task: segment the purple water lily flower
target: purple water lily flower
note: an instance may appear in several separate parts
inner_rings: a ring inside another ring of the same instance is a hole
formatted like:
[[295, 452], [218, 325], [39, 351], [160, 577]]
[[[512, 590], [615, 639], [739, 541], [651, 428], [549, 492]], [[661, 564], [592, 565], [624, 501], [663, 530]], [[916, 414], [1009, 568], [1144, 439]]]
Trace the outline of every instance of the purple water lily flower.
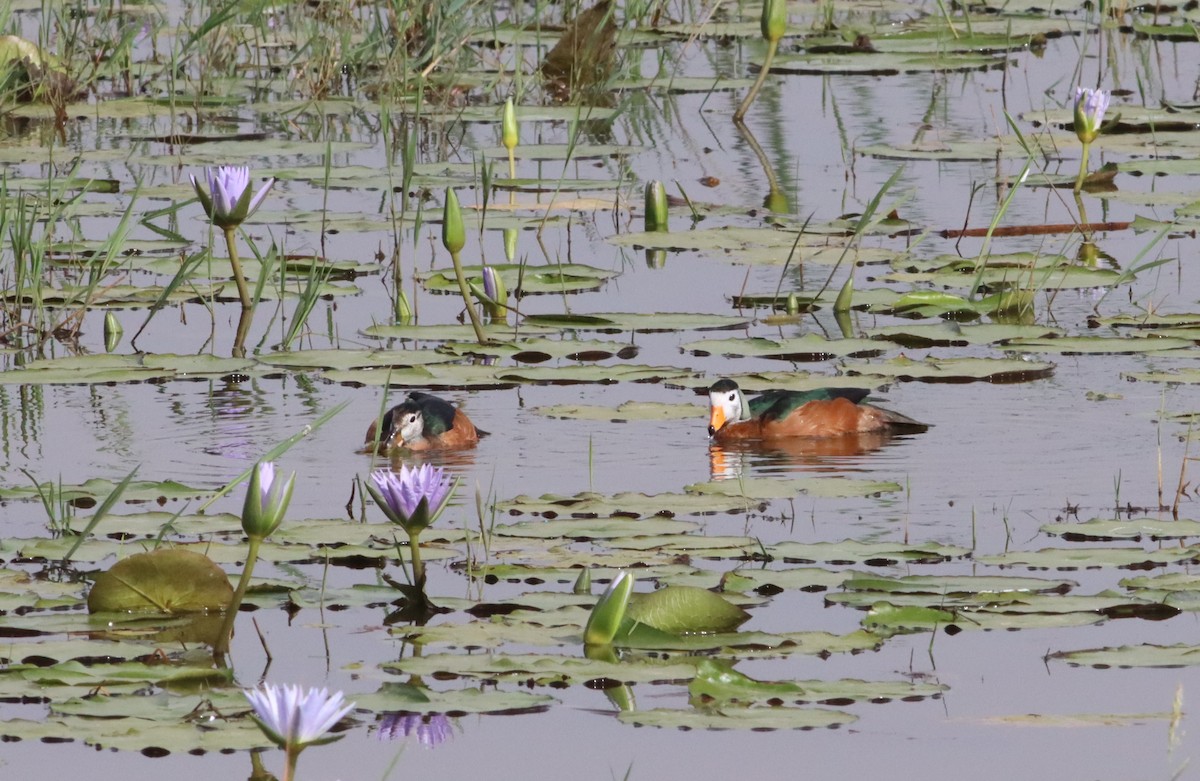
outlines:
[[250, 169], [245, 166], [219, 166], [215, 168], [206, 168], [205, 172], [208, 188], [203, 187], [194, 174], [189, 178], [207, 214], [215, 226], [225, 228], [239, 225], [251, 216], [259, 207], [275, 182], [273, 177], [251, 198]]
[[423, 464], [418, 467], [401, 466], [399, 473], [383, 469], [372, 472], [371, 477], [374, 487], [368, 486], [374, 498], [392, 522], [399, 524], [410, 534], [417, 533], [431, 524], [442, 511], [453, 493], [454, 482], [444, 468]]
[[344, 694], [338, 691], [331, 694], [324, 688], [303, 690], [298, 686], [277, 686], [267, 683], [261, 688], [244, 692], [255, 712], [255, 720], [268, 738], [289, 753], [296, 752], [309, 745], [332, 742], [343, 736], [326, 736], [327, 732], [353, 709], [354, 703], [344, 704]]
[[1075, 93], [1074, 112], [1074, 125], [1075, 131], [1081, 142], [1087, 144], [1092, 142], [1099, 135], [1105, 114], [1110, 104], [1111, 94], [1103, 90], [1095, 90], [1088, 88], [1077, 88]]

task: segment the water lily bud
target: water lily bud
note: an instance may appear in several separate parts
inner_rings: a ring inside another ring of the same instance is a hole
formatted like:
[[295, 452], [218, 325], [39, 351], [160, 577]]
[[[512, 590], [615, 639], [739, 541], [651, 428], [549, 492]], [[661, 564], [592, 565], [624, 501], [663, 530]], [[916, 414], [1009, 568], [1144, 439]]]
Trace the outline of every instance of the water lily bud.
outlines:
[[293, 491], [295, 476], [295, 472], [285, 481], [276, 480], [274, 462], [259, 462], [253, 469], [243, 508], [242, 521], [243, 530], [248, 536], [264, 539], [277, 529], [284, 517]]
[[573, 593], [577, 595], [587, 594], [591, 594], [591, 572], [589, 568], [583, 568], [573, 586]]
[[770, 42], [777, 42], [785, 35], [788, 17], [786, 6], [786, 0], [764, 0], [760, 24], [763, 37]]
[[506, 287], [502, 277], [494, 267], [485, 265], [482, 270], [482, 274], [485, 300], [484, 305], [490, 317], [494, 320], [500, 320], [506, 318], [507, 310], [506, 303], [508, 295]]
[[116, 316], [111, 310], [105, 314], [104, 325], [104, 342], [106, 351], [111, 353], [116, 348], [120, 341], [123, 334], [123, 328]]
[[445, 201], [443, 213], [443, 219], [442, 242], [444, 247], [453, 254], [459, 253], [465, 245], [465, 229], [459, 204], [455, 191], [451, 188], [447, 187], [445, 191]]
[[584, 643], [590, 645], [611, 643], [615, 637], [625, 615], [635, 580], [629, 573], [622, 571], [612, 581], [591, 612], [584, 633]]
[[834, 312], [848, 312], [851, 308], [854, 288], [853, 281], [853, 276], [850, 276], [845, 282], [835, 300], [834, 307]]
[[645, 231], [665, 231], [669, 230], [667, 197], [664, 184], [658, 180], [652, 180], [645, 185]]
[[519, 140], [519, 132], [513, 100], [510, 96], [506, 101], [504, 106], [502, 118], [502, 144], [511, 152], [517, 147]]
[[1099, 136], [1105, 113], [1110, 105], [1111, 95], [1103, 90], [1094, 90], [1087, 88], [1077, 88], [1075, 93], [1074, 114], [1074, 129], [1080, 141], [1085, 144], [1090, 144]]
[[518, 230], [515, 228], [507, 228], [503, 230], [503, 236], [505, 256], [508, 263], [515, 263], [517, 248]]

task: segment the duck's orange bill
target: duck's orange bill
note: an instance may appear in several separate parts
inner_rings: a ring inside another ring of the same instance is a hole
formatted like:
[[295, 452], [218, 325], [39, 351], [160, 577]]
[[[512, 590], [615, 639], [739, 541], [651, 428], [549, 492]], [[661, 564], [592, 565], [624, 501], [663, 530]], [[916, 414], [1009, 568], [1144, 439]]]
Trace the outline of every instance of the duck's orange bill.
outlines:
[[726, 420], [723, 409], [718, 406], [713, 406], [710, 413], [709, 430], [712, 434], [718, 431], [724, 426]]

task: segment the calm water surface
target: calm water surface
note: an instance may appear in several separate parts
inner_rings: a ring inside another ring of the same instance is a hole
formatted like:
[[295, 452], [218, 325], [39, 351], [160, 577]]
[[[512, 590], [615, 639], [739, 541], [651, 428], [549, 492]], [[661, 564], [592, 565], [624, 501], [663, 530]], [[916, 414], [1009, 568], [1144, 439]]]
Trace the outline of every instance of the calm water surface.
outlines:
[[[738, 669], [764, 679], [928, 677], [951, 687], [941, 700], [850, 705], [859, 722], [837, 731], [693, 732], [630, 727], [618, 723], [604, 694], [579, 687], [552, 692], [563, 703], [540, 715], [457, 718], [454, 738], [436, 749], [379, 740], [375, 724], [358, 723], [340, 743], [306, 752], [300, 767], [303, 779], [447, 778], [598, 779], [862, 777], [872, 774], [933, 778], [1166, 778], [1197, 753], [1196, 728], [1172, 754], [1164, 717], [1179, 684], [1194, 699], [1200, 680], [1193, 670], [1096, 670], [1042, 662], [1048, 651], [1137, 643], [1196, 642], [1197, 614], [1184, 613], [1164, 623], [1124, 620], [1078, 629], [901, 636], [870, 654], [744, 662]], [[745, 476], [791, 473], [898, 481], [905, 493], [845, 501], [798, 496], [757, 516], [723, 515], [700, 518], [709, 534], [753, 534], [768, 542], [864, 539], [935, 541], [975, 547], [977, 554], [1060, 545], [1037, 530], [1076, 505], [1080, 519], [1111, 514], [1114, 503], [1154, 504], [1160, 452], [1170, 485], [1184, 453], [1177, 427], [1157, 428], [1158, 412], [1196, 409], [1193, 390], [1123, 381], [1122, 372], [1194, 366], [1198, 351], [1187, 357], [1064, 356], [1049, 379], [1012, 385], [896, 383], [882, 394], [889, 405], [934, 427], [857, 456], [747, 454], [736, 461]], [[356, 452], [381, 391], [283, 375], [242, 382], [178, 381], [160, 385], [0, 387], [4, 476], [10, 484], [23, 484], [22, 467], [43, 479], [120, 478], [136, 463], [141, 478], [218, 486], [330, 406], [350, 400], [349, 409], [287, 453], [281, 465], [300, 474], [292, 517], [344, 517], [353, 479], [372, 465]], [[748, 122], [784, 184], [795, 214], [825, 220], [861, 209], [899, 164], [849, 153], [845, 148], [926, 138], [978, 138], [1003, 132], [1003, 100], [1012, 114], [1067, 102], [1079, 41], [1062, 38], [1041, 58], [1019, 53], [1009, 72], [891, 77], [773, 77]], [[572, 403], [615, 405], [626, 400], [703, 403], [690, 388], [624, 383], [445, 393], [494, 435], [451, 463], [469, 489], [493, 486], [497, 495], [621, 491], [670, 492], [711, 477], [703, 410], [690, 422], [588, 424], [541, 417], [538, 406]], [[569, 297], [573, 312], [729, 312], [733, 293], [774, 291], [779, 265], [745, 266], [737, 258], [673, 252], [663, 268], [647, 268], [641, 255], [603, 242], [615, 229], [611, 213], [598, 212], [545, 232], [547, 258], [623, 271], [600, 291]], [[665, 97], [673, 121], [637, 124], [655, 108], [639, 98], [613, 129], [613, 141], [654, 144], [630, 161], [638, 178], [677, 179], [697, 201], [757, 206], [767, 192], [763, 171], [729, 120], [740, 93]], [[305, 612], [290, 620], [275, 610], [255, 614], [276, 655], [268, 679], [340, 687], [351, 697], [372, 692], [387, 678], [377, 666], [409, 651], [385, 630], [380, 611]], [[248, 755], [149, 758], [27, 742], [0, 749], [3, 776], [88, 774], [91, 779], [247, 777]], [[894, 189], [902, 217], [936, 228], [961, 226], [971, 186], [982, 183], [969, 223], [985, 227], [995, 207], [994, 177], [1017, 174], [1021, 163], [910, 162]], [[746, 630], [853, 632], [863, 614], [824, 604], [821, 594], [785, 592], [754, 612]], [[1168, 310], [1194, 311], [1200, 286], [1188, 263], [1196, 243], [1168, 241], [1161, 252], [1185, 259], [1145, 275], [1101, 309], [1116, 312], [1133, 296]], [[729, 372], [788, 369], [784, 362], [689, 355], [679, 349], [699, 333], [612, 336], [639, 346], [638, 363], [693, 367], [710, 381]], [[314, 334], [313, 347], [371, 344], [358, 330], [389, 318], [388, 294], [376, 275], [359, 279], [360, 296], [336, 302], [337, 339]], [[161, 314], [138, 346], [150, 352], [196, 352], [209, 334], [202, 309], [189, 306], [187, 327], [172, 309]], [[1075, 206], [1067, 191], [1026, 190], [1008, 211], [1007, 224], [1070, 221]], [[1067, 290], [1050, 305], [1039, 295], [1038, 320], [1084, 334], [1094, 295]], [[133, 144], [130, 158], [82, 174], [183, 181], [182, 172], [139, 160], [165, 150]], [[1020, 727], [997, 719], [1028, 714], [1160, 714], [1120, 721], [1118, 726]], [[369, 262], [387, 235], [344, 232], [326, 237], [327, 256]], [[255, 634], [243, 625], [232, 648], [240, 682], [253, 685], [266, 663]], [[32, 502], [0, 507], [0, 522], [10, 536], [45, 535], [44, 513]], [[1194, 64], [1154, 74], [1166, 100], [1189, 99], [1197, 49], [1180, 43], [1177, 57]], [[341, 140], [367, 141], [368, 149], [338, 156], [334, 165], [383, 166], [383, 143], [369, 129], [348, 125]], [[319, 208], [319, 193], [307, 184], [282, 181], [268, 209]], [[254, 234], [286, 241], [288, 251], [317, 251], [320, 237], [260, 221]], [[422, 323], [449, 323], [459, 311], [457, 298], [418, 293]], [[685, 707], [683, 687], [636, 686], [639, 708]], [[1100, 238], [1101, 247], [1126, 267], [1149, 238], [1126, 232]], [[86, 121], [71, 125], [71, 143], [80, 150], [126, 145]], [[436, 241], [406, 239], [403, 263], [421, 269], [443, 264]], [[1154, 210], [1085, 196], [1092, 219], [1125, 220]], [[431, 593], [467, 597], [465, 578], [438, 563], [432, 566]], [[820, 315], [796, 326], [753, 325], [750, 335], [793, 336], [836, 327]], [[1123, 571], [1066, 572], [1086, 594], [1115, 586]], [[379, 193], [339, 191], [336, 211], [376, 213]], [[1194, 182], [1120, 176], [1122, 191], [1194, 189]], [[1131, 80], [1144, 51], [1174, 46], [1124, 40], [1116, 56]], [[1055, 236], [1006, 241], [1000, 250], [1067, 251], [1067, 238]], [[998, 573], [968, 560], [890, 573]], [[471, 126], [460, 154], [496, 143], [493, 127]], [[523, 300], [524, 312], [562, 312], [563, 298], [545, 296]], [[997, 355], [993, 348], [906, 350], [907, 355]], [[254, 162], [263, 169], [320, 162], [268, 153]], [[0, 705], [3, 718], [40, 718], [41, 705]], [[499, 237], [489, 234], [468, 253], [502, 258]], [[91, 317], [83, 339], [89, 350], [102, 351], [100, 319]], [[536, 265], [548, 261], [528, 231], [519, 248]], [[219, 347], [232, 331], [233, 306], [218, 310]], [[720, 50], [729, 73], [744, 73], [743, 51]], [[500, 583], [483, 591], [490, 599], [521, 593], [527, 586]], [[345, 586], [374, 576], [334, 569], [330, 581]], [[450, 526], [476, 522], [466, 507], [443, 516]], [[804, 285], [818, 288], [829, 267], [805, 270]], [[954, 252], [953, 242], [930, 238], [927, 254]], [[196, 206], [184, 231], [201, 236], [203, 219]], [[859, 329], [896, 322], [857, 313]], [[137, 329], [144, 313], [121, 313], [128, 334]], [[836, 363], [795, 365], [796, 369], [833, 374]], [[713, 67], [696, 55], [683, 67], [700, 73]], [[885, 268], [858, 268], [860, 286]], [[866, 246], [900, 247], [899, 240], [869, 238]], [[1074, 173], [1077, 158], [1068, 153], [1059, 173]], [[981, 243], [964, 240], [959, 249], [970, 258]], [[712, 190], [696, 184], [703, 175], [721, 180]], [[675, 213], [673, 228], [686, 230], [687, 216]], [[217, 507], [238, 512], [240, 497]], [[641, 227], [621, 215], [621, 231]], [[324, 302], [310, 322], [325, 323]], [[1088, 391], [1118, 396], [1090, 401]]]

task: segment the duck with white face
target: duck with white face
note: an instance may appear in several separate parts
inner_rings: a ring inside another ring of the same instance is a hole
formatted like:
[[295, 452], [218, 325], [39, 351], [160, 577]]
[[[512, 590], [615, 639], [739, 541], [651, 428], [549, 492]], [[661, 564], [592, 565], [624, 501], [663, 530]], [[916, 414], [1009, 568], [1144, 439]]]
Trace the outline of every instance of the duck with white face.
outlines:
[[425, 393], [415, 391], [410, 393], [405, 401], [387, 411], [380, 420], [371, 424], [366, 434], [364, 449], [369, 453], [374, 446], [381, 455], [398, 450], [418, 451], [474, 448], [483, 433], [476, 428], [464, 412], [445, 400]]
[[863, 402], [871, 391], [866, 389], [850, 388], [823, 388], [806, 391], [772, 390], [748, 400], [736, 383], [728, 379], [720, 379], [709, 388], [710, 414], [708, 434], [716, 442], [747, 440], [768, 440], [795, 437], [822, 438], [888, 430], [923, 431], [929, 426], [901, 414]]

